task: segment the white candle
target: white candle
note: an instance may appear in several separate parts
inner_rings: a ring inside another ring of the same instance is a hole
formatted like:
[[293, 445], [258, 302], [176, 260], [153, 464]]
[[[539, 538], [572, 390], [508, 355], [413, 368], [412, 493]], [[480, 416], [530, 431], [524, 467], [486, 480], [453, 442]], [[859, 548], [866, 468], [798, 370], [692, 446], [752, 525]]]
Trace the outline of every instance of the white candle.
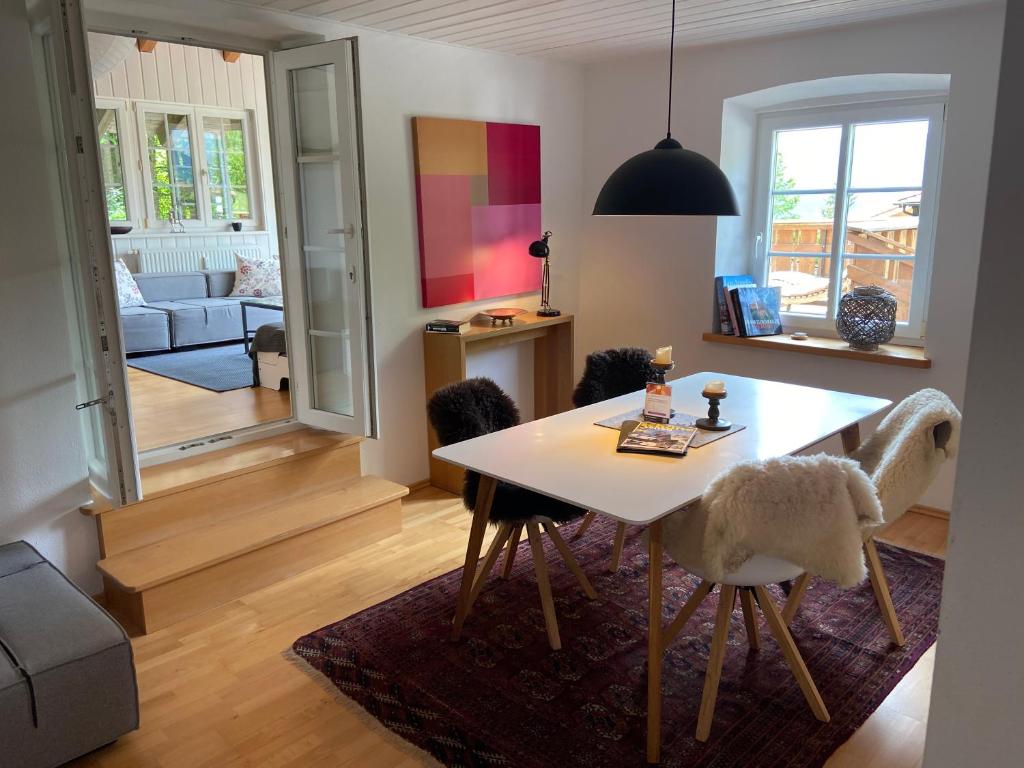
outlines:
[[657, 348], [655, 355], [654, 362], [657, 364], [663, 364], [667, 365], [672, 363], [672, 346], [666, 346], [664, 347]]
[[716, 394], [720, 395], [726, 393], [726, 389], [725, 382], [720, 380], [711, 380], [706, 383], [703, 391], [708, 394]]

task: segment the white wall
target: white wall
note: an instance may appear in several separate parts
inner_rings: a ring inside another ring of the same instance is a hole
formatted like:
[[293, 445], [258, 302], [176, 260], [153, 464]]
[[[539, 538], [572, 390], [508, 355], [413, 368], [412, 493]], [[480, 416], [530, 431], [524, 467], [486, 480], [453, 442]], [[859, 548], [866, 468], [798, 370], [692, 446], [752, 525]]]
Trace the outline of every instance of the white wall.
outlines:
[[[924, 371], [782, 352], [718, 346], [701, 341], [701, 333], [710, 329], [715, 268], [716, 222], [710, 218], [586, 218], [584, 225], [585, 268], [581, 270], [578, 350], [632, 343], [649, 347], [673, 344], [679, 364], [677, 372], [711, 370], [783, 380], [897, 399], [928, 385], [946, 391], [957, 403], [962, 403], [976, 273], [978, 265], [1002, 26], [1002, 9], [985, 7], [958, 12], [918, 16], [791, 36], [677, 51], [673, 133], [684, 145], [715, 159], [720, 156], [723, 100], [781, 84], [847, 75], [893, 72], [951, 74], [946, 143], [928, 331], [928, 349], [934, 368]], [[589, 65], [585, 74], [584, 205], [590, 207], [608, 174], [627, 157], [649, 148], [663, 135], [667, 57], [659, 53]], [[938, 480], [923, 502], [949, 510], [955, 470], [951, 466]]]
[[135, 231], [127, 235], [113, 237], [115, 254], [121, 257], [132, 271], [138, 271], [138, 250], [165, 250], [207, 248], [224, 249], [241, 245], [256, 245], [267, 255], [277, 255], [278, 250], [267, 100], [262, 56], [242, 52], [236, 62], [226, 62], [218, 49], [159, 42], [153, 52], [143, 53], [133, 44], [126, 58], [107, 73], [94, 79], [94, 95], [105, 104], [112, 100], [128, 107], [133, 101], [158, 102], [249, 111], [258, 163], [253, 181], [259, 192], [260, 213], [258, 227], [247, 224], [241, 233], [233, 233], [226, 222], [208, 231], [191, 230], [186, 234], [174, 234], [158, 230], [147, 230], [142, 227], [145, 206], [139, 152], [141, 139], [132, 113], [126, 113], [125, 137], [121, 140]]
[[[178, 2], [174, 4], [97, 0], [87, 4], [88, 21], [108, 32], [142, 27], [155, 36], [160, 29], [176, 34], [188, 34], [209, 43], [221, 40], [220, 35], [248, 35], [251, 44], [259, 45], [305, 33], [319, 34], [331, 39], [356, 35], [359, 39], [364, 146], [380, 410], [380, 439], [363, 444], [365, 470], [408, 484], [428, 477], [422, 341], [423, 323], [440, 315], [468, 315], [479, 308], [507, 305], [534, 308], [539, 304], [537, 293], [496, 299], [456, 307], [423, 309], [421, 305], [411, 130], [411, 117], [419, 115], [533, 123], [541, 125], [543, 226], [552, 230], [553, 304], [566, 311], [575, 311], [580, 256], [583, 108], [583, 71], [576, 65], [484, 52], [269, 11], [214, 2]], [[509, 356], [529, 362], [523, 351], [509, 350], [503, 358], [471, 363], [474, 372], [492, 374], [503, 384], [524, 394], [524, 411], [533, 411], [522, 375]]]
[[0, 50], [4, 50], [4, 75], [0, 89], [0, 100], [19, 118], [0, 121], [0, 144], [5, 181], [0, 186], [0, 327], [0, 433], [0, 543], [25, 538], [87, 588], [98, 588], [95, 566], [98, 554], [93, 521], [80, 515], [75, 507], [88, 499], [87, 472], [75, 407], [76, 392], [62, 282], [64, 244], [58, 239], [62, 234], [46, 169], [53, 167], [53, 146], [48, 127], [41, 118], [37, 94], [44, 91], [33, 70], [24, 0], [0, 0]]
[[1017, 344], [1005, 332], [1016, 327], [1024, 268], [1020, 252], [1020, 181], [1024, 171], [1024, 108], [1019, 97], [1024, 87], [1024, 51], [1018, 43], [1024, 33], [1024, 4], [1009, 3], [983, 243], [966, 390], [965, 417], [946, 571], [924, 765], [928, 768], [1020, 765], [1024, 751], [1024, 731], [1021, 727], [1021, 703], [1024, 698], [1024, 660], [1021, 655], [1024, 621], [1020, 609], [1020, 560], [1024, 545], [1024, 516], [1021, 508], [1024, 480], [1020, 467], [1024, 409], [1019, 387], [1024, 371]]

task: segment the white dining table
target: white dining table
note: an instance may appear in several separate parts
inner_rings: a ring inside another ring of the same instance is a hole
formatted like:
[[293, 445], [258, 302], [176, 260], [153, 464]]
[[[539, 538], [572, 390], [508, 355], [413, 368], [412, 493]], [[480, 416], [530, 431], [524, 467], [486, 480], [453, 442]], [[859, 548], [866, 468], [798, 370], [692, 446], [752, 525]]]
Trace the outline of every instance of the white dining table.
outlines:
[[457, 639], [469, 608], [475, 570], [479, 558], [496, 481], [505, 481], [626, 523], [648, 528], [648, 703], [647, 762], [660, 761], [662, 637], [662, 518], [699, 499], [712, 479], [738, 462], [797, 454], [839, 433], [847, 454], [859, 445], [859, 422], [891, 406], [886, 399], [713, 372], [702, 372], [671, 380], [673, 410], [695, 416], [706, 415], [709, 403], [701, 395], [706, 381], [724, 380], [728, 396], [721, 402], [721, 417], [745, 428], [690, 451], [683, 458], [616, 452], [618, 432], [594, 423], [643, 406], [644, 393], [640, 391], [434, 450], [437, 458], [479, 473], [481, 477], [452, 632]]

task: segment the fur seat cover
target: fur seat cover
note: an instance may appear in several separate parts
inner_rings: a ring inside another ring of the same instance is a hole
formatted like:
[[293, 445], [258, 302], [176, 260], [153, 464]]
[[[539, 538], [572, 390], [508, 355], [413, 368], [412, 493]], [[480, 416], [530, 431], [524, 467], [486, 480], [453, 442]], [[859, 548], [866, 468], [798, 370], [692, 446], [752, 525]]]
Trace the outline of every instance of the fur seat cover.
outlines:
[[[519, 410], [513, 400], [490, 378], [481, 377], [464, 380], [440, 389], [432, 396], [428, 404], [428, 415], [442, 445], [449, 445], [515, 426], [520, 422]], [[574, 519], [584, 514], [584, 510], [549, 497], [500, 481], [492, 503], [489, 518], [491, 522], [522, 522], [534, 517], [544, 517], [560, 523]], [[466, 471], [463, 485], [463, 500], [467, 509], [473, 510], [480, 481], [479, 473]]]
[[923, 389], [906, 398], [890, 411], [876, 430], [852, 456], [872, 478], [881, 502], [886, 523], [891, 523], [919, 500], [926, 489], [934, 480], [942, 464], [956, 455], [960, 437], [961, 413], [943, 392], [933, 389]]
[[664, 547], [680, 565], [718, 583], [755, 555], [765, 555], [793, 563], [809, 573], [822, 576], [844, 587], [854, 586], [867, 577], [862, 548], [863, 531], [882, 522], [882, 509], [869, 476], [852, 460], [823, 454], [811, 456], [795, 456], [740, 463], [722, 473], [710, 484], [701, 501], [670, 515], [664, 523]]
[[653, 380], [655, 372], [651, 362], [652, 355], [646, 349], [631, 347], [593, 352], [587, 356], [583, 375], [577, 385], [573, 394], [573, 402], [576, 407], [581, 407], [644, 389], [647, 383]]

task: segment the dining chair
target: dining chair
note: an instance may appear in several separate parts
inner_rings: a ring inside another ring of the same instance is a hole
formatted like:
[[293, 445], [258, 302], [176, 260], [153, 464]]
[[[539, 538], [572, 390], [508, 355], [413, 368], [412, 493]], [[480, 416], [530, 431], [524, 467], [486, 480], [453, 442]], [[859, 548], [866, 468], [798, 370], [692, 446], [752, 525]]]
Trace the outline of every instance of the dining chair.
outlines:
[[696, 729], [696, 740], [706, 741], [710, 734], [735, 599], [739, 596], [749, 647], [756, 652], [761, 646], [758, 610], [764, 618], [816, 719], [828, 723], [829, 712], [767, 586], [793, 578], [804, 572], [819, 574], [846, 588], [860, 583], [867, 576], [862, 548], [862, 530], [881, 521], [882, 511], [868, 475], [851, 459], [824, 455], [792, 456], [738, 464], [718, 476], [708, 487], [701, 500], [667, 517], [663, 529], [663, 549], [684, 569], [702, 580], [662, 636], [662, 654], [717, 585], [719, 589], [716, 617]]
[[[588, 598], [594, 599], [598, 596], [557, 529], [558, 524], [577, 519], [585, 513], [583, 509], [501, 481], [484, 489], [490, 495], [489, 521], [498, 528], [482, 564], [474, 574], [468, 604], [465, 610], [457, 615], [453, 629], [453, 638], [460, 636], [462, 623], [482, 589], [504, 548], [506, 552], [502, 575], [506, 579], [510, 576], [522, 533], [525, 528], [531, 549], [548, 639], [552, 649], [560, 650], [561, 642], [540, 529], [545, 531]], [[429, 418], [442, 447], [519, 425], [519, 411], [513, 400], [492, 380], [481, 377], [468, 379], [445, 387], [434, 393], [428, 404]], [[470, 510], [474, 509], [481, 491], [481, 477], [477, 472], [466, 471], [463, 485], [463, 504]]]
[[[884, 525], [892, 524], [919, 500], [934, 480], [944, 462], [956, 455], [961, 427], [961, 414], [951, 400], [941, 391], [928, 388], [910, 395], [894, 407], [871, 436], [861, 445], [852, 449], [850, 455], [872, 479], [884, 513]], [[873, 537], [880, 529], [866, 531], [863, 544], [869, 575], [878, 606], [894, 644], [900, 648], [906, 643]], [[809, 574], [802, 574], [794, 583], [783, 613], [788, 624], [795, 615], [810, 579]]]
[[[575, 407], [582, 407], [643, 389], [647, 383], [653, 380], [656, 372], [651, 363], [652, 355], [648, 350], [634, 346], [594, 352], [587, 356], [584, 372], [573, 393], [572, 399]], [[618, 570], [625, 541], [626, 523], [617, 524], [609, 570], [614, 573]], [[596, 517], [596, 513], [589, 510], [573, 536], [578, 539], [585, 533]]]

